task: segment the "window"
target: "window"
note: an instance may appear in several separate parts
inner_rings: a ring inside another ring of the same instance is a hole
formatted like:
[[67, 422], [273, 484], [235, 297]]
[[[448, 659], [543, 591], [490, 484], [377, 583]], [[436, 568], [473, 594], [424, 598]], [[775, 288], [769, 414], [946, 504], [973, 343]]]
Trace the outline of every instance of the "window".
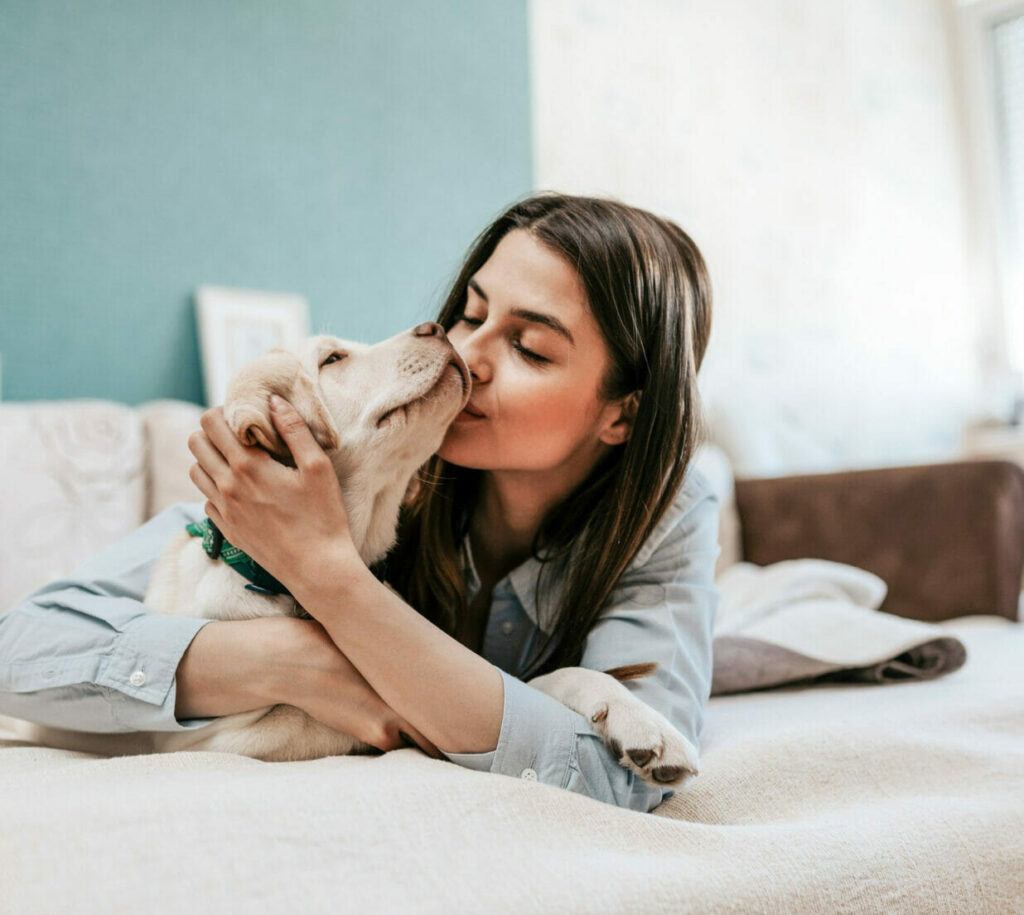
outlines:
[[996, 141], [998, 163], [999, 283], [1006, 327], [1008, 355], [1012, 368], [1018, 372], [1024, 371], [1024, 11], [1010, 18], [994, 22], [991, 27], [992, 84], [994, 89]]
[[971, 305], [977, 315], [980, 379], [986, 397], [984, 416], [1007, 424], [1024, 423], [1024, 0], [955, 0], [962, 67], [960, 71], [966, 174], [966, 247]]

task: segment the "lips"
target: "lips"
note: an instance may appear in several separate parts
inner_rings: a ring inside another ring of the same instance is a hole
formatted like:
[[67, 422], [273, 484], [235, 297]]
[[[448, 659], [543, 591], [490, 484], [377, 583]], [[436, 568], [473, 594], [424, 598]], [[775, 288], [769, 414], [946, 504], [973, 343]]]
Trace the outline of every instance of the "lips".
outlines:
[[467, 404], [463, 411], [469, 415], [481, 418], [483, 418], [485, 415], [472, 406]]

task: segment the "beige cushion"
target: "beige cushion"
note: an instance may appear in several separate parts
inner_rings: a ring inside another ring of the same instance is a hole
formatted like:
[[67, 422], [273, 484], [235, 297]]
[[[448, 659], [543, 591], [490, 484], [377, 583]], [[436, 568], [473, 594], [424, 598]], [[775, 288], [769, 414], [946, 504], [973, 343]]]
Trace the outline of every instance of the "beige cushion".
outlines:
[[0, 503], [3, 507], [3, 523], [0, 527], [0, 612], [30, 591], [69, 572], [81, 562], [136, 529], [144, 520], [145, 497], [142, 430], [137, 411], [112, 402], [83, 400], [0, 404]]
[[176, 400], [158, 400], [141, 405], [138, 409], [145, 436], [145, 449], [148, 485], [146, 508], [147, 520], [175, 503], [205, 501], [205, 497], [189, 478], [189, 469], [195, 460], [187, 445], [190, 434], [200, 428], [199, 420], [205, 409], [192, 403]]

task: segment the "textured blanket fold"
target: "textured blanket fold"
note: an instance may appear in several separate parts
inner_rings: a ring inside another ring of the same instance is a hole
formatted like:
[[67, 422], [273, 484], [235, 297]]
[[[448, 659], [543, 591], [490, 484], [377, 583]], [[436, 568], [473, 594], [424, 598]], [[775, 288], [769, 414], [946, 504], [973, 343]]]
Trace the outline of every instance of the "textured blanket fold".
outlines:
[[870, 572], [844, 564], [818, 559], [802, 559], [781, 562], [762, 567], [743, 562], [731, 566], [717, 578], [721, 599], [715, 630], [712, 694], [717, 695], [813, 681], [839, 680], [884, 683], [933, 678], [952, 672], [966, 663], [966, 651], [961, 641], [938, 626], [877, 611], [888, 590], [884, 581]]

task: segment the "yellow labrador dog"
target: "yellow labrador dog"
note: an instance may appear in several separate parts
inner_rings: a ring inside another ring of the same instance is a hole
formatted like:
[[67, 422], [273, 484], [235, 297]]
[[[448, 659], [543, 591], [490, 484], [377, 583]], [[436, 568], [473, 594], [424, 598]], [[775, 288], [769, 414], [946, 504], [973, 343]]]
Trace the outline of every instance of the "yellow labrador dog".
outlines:
[[[294, 405], [332, 461], [341, 487], [354, 542], [368, 566], [383, 558], [394, 543], [400, 507], [419, 467], [440, 447], [448, 426], [470, 400], [471, 373], [438, 324], [425, 323], [373, 346], [328, 336], [310, 337], [296, 352], [273, 351], [247, 365], [230, 384], [224, 407], [225, 420], [242, 443], [261, 446], [285, 464], [292, 460], [269, 415], [269, 397], [276, 393]], [[35, 726], [32, 738], [41, 743], [101, 753], [134, 753], [204, 750], [238, 753], [269, 761], [299, 760], [370, 751], [374, 748], [320, 723], [293, 706], [279, 705], [220, 718], [203, 728], [186, 731], [90, 736]], [[640, 701], [618, 681], [650, 673], [655, 665], [636, 665], [607, 673], [571, 667], [533, 679], [530, 684], [586, 717], [624, 765], [652, 784], [677, 785], [696, 772], [697, 752], [663, 717]], [[266, 581], [238, 571], [217, 541], [217, 530], [184, 530], [172, 539], [157, 564], [144, 600], [156, 612], [229, 620], [284, 615], [308, 617], [288, 593], [275, 593]]]

